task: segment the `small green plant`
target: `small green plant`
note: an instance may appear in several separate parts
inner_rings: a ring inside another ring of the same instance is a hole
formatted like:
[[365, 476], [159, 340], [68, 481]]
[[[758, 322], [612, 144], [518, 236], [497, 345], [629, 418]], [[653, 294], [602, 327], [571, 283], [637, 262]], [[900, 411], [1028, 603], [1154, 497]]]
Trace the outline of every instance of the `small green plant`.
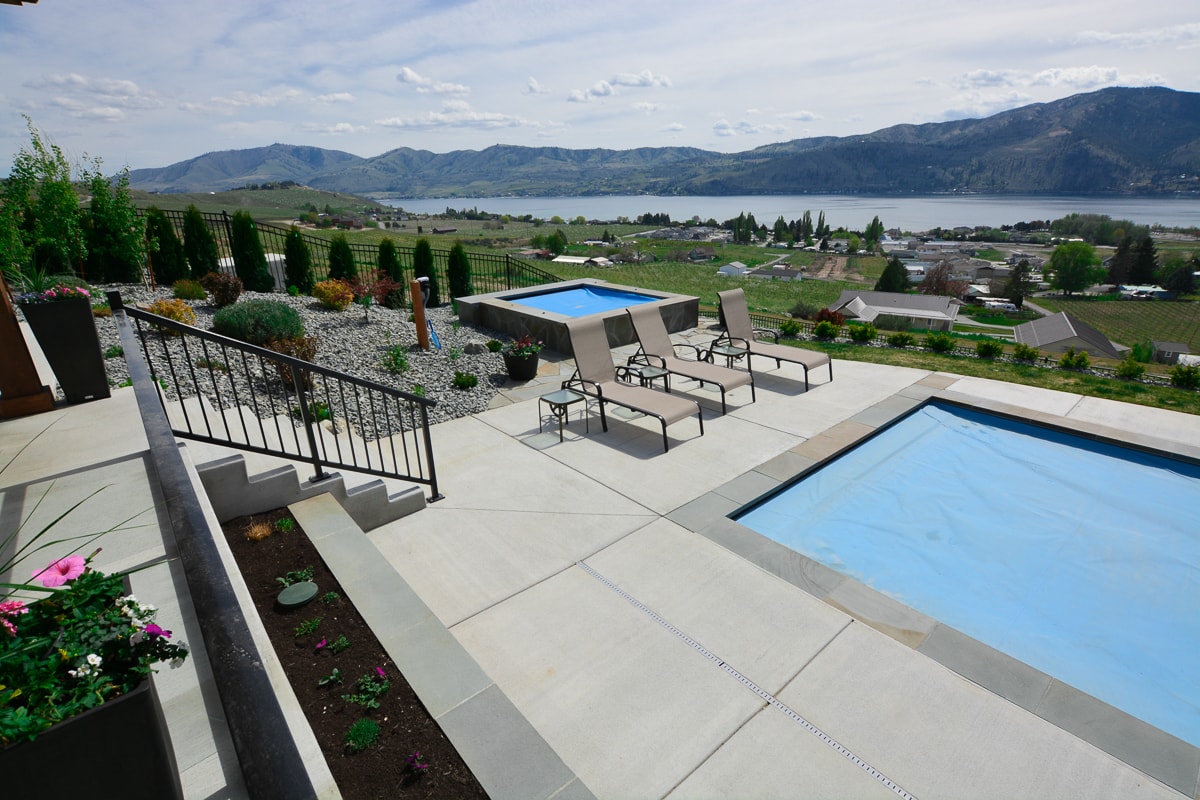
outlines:
[[289, 533], [293, 531], [295, 527], [295, 521], [289, 517], [285, 517], [276, 521], [275, 526], [276, 530], [282, 533]]
[[339, 635], [339, 637], [329, 644], [329, 648], [332, 653], [337, 654], [342, 652], [351, 646], [351, 642], [343, 635]]
[[1140, 381], [1146, 371], [1144, 365], [1137, 360], [1133, 353], [1130, 353], [1119, 363], [1116, 369], [1116, 373], [1119, 378], [1136, 381]]
[[1040, 355], [1039, 351], [1035, 348], [1018, 342], [1014, 347], [1013, 354], [1013, 358], [1018, 361], [1033, 363], [1039, 359]]
[[452, 362], [456, 362], [463, 354], [462, 348], [455, 346], [453, 346], [447, 349], [447, 357]]
[[828, 340], [836, 337], [840, 329], [840, 325], [828, 320], [824, 320], [816, 323], [813, 332], [817, 339]]
[[393, 345], [386, 348], [383, 364], [384, 369], [395, 374], [401, 374], [409, 369], [409, 363], [407, 355], [407, 349], [401, 345]]
[[1132, 355], [1135, 360], [1142, 363], [1147, 363], [1153, 360], [1154, 354], [1154, 347], [1152, 341], [1144, 341], [1142, 342], [1137, 342], [1132, 345]]
[[503, 344], [499, 340], [491, 339], [486, 344], [488, 351], [494, 353], [499, 352], [503, 348]]
[[282, 577], [277, 577], [276, 581], [285, 587], [301, 582], [310, 581], [314, 578], [314, 567], [310, 565], [303, 569], [290, 571]]
[[1195, 365], [1183, 364], [1178, 364], [1170, 369], [1170, 380], [1172, 385], [1179, 388], [1190, 389], [1195, 389], [1200, 388], [1200, 367]]
[[780, 332], [783, 336], [794, 337], [798, 335], [801, 329], [801, 325], [794, 319], [786, 319], [780, 323]]
[[173, 285], [173, 294], [176, 299], [185, 300], [198, 300], [202, 301], [207, 299], [207, 293], [203, 286], [197, 281], [186, 279], [177, 280]]
[[998, 342], [990, 340], [979, 340], [976, 345], [976, 354], [979, 358], [986, 359], [994, 359], [1003, 354], [1003, 345]]
[[[194, 326], [197, 320], [194, 310], [185, 301], [177, 299], [159, 299], [149, 306], [149, 312], [183, 324]], [[177, 331], [170, 330], [164, 327], [159, 328], [165, 335], [180, 335]]]
[[361, 718], [351, 725], [344, 738], [348, 750], [352, 753], [359, 753], [374, 745], [378, 738], [380, 730], [378, 723], [368, 718]]
[[343, 679], [340, 668], [334, 668], [331, 673], [318, 679], [318, 685], [322, 687], [336, 683], [338, 685], [343, 685]]
[[1064, 369], [1081, 370], [1086, 370], [1090, 365], [1090, 359], [1086, 351], [1076, 351], [1074, 347], [1069, 347], [1059, 360], [1059, 366]]
[[321, 624], [322, 618], [318, 617], [303, 621], [300, 625], [295, 628], [295, 637], [299, 637], [315, 633]]
[[341, 598], [340, 594], [335, 591], [328, 591], [320, 599], [322, 603], [329, 605], [335, 602]]
[[347, 308], [354, 300], [354, 293], [350, 284], [343, 280], [334, 279], [320, 282], [314, 285], [312, 294], [324, 307], [332, 310], [341, 311]]
[[954, 348], [954, 340], [948, 333], [931, 333], [926, 336], [923, 342], [924, 348], [936, 353], [950, 353]]
[[457, 389], [465, 391], [469, 390], [477, 386], [478, 382], [477, 376], [471, 373], [464, 373], [456, 370], [453, 379], [453, 384]]
[[888, 336], [886, 340], [888, 346], [896, 348], [906, 348], [912, 346], [915, 342], [915, 338], [912, 334], [905, 332], [898, 332]]
[[198, 367], [224, 372], [228, 372], [228, 367], [225, 363], [204, 357], [199, 357], [194, 364]]
[[104, 353], [104, 358], [108, 359], [120, 357], [124, 355], [123, 345], [113, 345], [107, 348]]
[[287, 293], [292, 297], [299, 297], [301, 293], [299, 288], [295, 285], [289, 285], [287, 288]]
[[272, 341], [299, 338], [305, 335], [304, 324], [299, 312], [280, 301], [261, 299], [251, 299], [222, 308], [213, 317], [212, 328], [214, 332], [252, 344], [260, 346]]
[[350, 703], [361, 705], [369, 709], [375, 709], [379, 707], [380, 703], [378, 698], [391, 687], [382, 668], [376, 667], [374, 674], [370, 673], [361, 676], [356, 682], [356, 692], [342, 695], [342, 699]]
[[[327, 404], [320, 401], [313, 401], [308, 406], [309, 417], [319, 421], [331, 419], [332, 414]], [[298, 419], [303, 417], [301, 407], [297, 406], [292, 408], [292, 416]]]
[[412, 394], [418, 397], [426, 397], [426, 391], [424, 387], [420, 384], [413, 384], [411, 391]]
[[851, 325], [847, 326], [847, 332], [850, 339], [858, 343], [868, 343], [874, 340], [878, 334], [877, 328], [872, 323], [863, 323], [865, 324]]

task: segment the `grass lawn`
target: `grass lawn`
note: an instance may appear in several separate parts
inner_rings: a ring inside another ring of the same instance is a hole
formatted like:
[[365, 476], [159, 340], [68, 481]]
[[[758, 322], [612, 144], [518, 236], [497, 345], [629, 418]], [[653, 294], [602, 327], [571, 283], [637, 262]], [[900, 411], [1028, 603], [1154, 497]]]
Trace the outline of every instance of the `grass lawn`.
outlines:
[[1050, 297], [1036, 297], [1032, 301], [1052, 311], [1064, 311], [1098, 330], [1115, 342], [1129, 346], [1139, 342], [1154, 340], [1186, 343], [1192, 353], [1200, 353], [1200, 303], [1193, 301], [1128, 301]]

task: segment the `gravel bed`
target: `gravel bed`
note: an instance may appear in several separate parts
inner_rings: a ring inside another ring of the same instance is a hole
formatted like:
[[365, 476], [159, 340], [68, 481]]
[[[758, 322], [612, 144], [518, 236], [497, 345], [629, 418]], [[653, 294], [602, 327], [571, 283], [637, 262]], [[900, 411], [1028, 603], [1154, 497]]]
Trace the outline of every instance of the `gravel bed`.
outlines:
[[[312, 297], [292, 297], [287, 294], [243, 292], [241, 299], [268, 299], [285, 303], [300, 312], [307, 334], [319, 340], [316, 364], [410, 393], [419, 384], [427, 397], [437, 402], [430, 410], [430, 422], [441, 422], [485, 411], [500, 388], [512, 384], [506, 373], [501, 355], [485, 349], [488, 339], [507, 341], [510, 337], [485, 329], [459, 323], [449, 305], [426, 310], [443, 347], [420, 350], [409, 309], [395, 310], [373, 305], [365, 319], [362, 306], [354, 305], [342, 312], [325, 309]], [[199, 382], [201, 391], [216, 405], [225, 409], [234, 405], [234, 388], [244, 401], [249, 395], [247, 377], [237, 369], [217, 373], [217, 386], [209, 385], [207, 370]], [[96, 295], [118, 288], [126, 305], [141, 305], [174, 297], [170, 289], [150, 290], [141, 286], [97, 286]], [[96, 321], [102, 351], [120, 344], [114, 320], [98, 317]], [[404, 346], [409, 368], [398, 374], [385, 369], [384, 362], [389, 347]], [[216, 308], [203, 301], [187, 301], [197, 315], [196, 327], [210, 331]], [[105, 359], [110, 382], [117, 386], [129, 378], [125, 360], [119, 356]], [[156, 371], [167, 373], [166, 359], [158, 352], [164, 337], [152, 336], [150, 348]], [[479, 379], [476, 387], [463, 391], [452, 385], [456, 371], [475, 375]], [[268, 379], [278, 387], [279, 379], [254, 372], [249, 377], [259, 391]], [[167, 347], [182, 360], [182, 345], [177, 337], [165, 337]], [[186, 395], [192, 387], [189, 376], [179, 376]], [[168, 381], [167, 398], [176, 399]], [[361, 430], [369, 438], [372, 431]]]

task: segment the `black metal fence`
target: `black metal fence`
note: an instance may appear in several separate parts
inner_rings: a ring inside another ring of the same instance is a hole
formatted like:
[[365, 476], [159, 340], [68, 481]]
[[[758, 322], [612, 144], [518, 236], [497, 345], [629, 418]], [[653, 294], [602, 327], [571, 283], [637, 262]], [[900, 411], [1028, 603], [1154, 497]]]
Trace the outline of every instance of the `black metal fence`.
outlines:
[[[478, 294], [537, 286], [561, 279], [516, 256], [485, 251], [467, 251], [474, 291]], [[286, 238], [291, 229], [267, 223], [256, 222], [255, 227], [264, 250], [268, 255], [268, 265], [278, 290], [287, 288], [284, 257]], [[222, 259], [221, 270], [232, 274], [236, 272], [231, 253], [231, 216], [226, 213], [201, 212], [204, 222], [216, 240]], [[330, 240], [300, 230], [300, 235], [310, 251], [315, 278], [322, 281], [328, 276]], [[359, 276], [366, 278], [378, 267], [378, 245], [349, 242]], [[440, 287], [449, 287], [447, 267], [450, 250], [433, 248], [434, 274]], [[406, 286], [415, 276], [413, 272], [413, 246], [397, 244], [396, 249], [404, 276], [401, 283]], [[169, 221], [182, 239], [184, 211], [163, 211]]]
[[143, 356], [163, 391], [166, 413], [176, 437], [312, 463], [317, 480], [325, 477], [324, 467], [348, 470], [430, 486], [430, 501], [440, 499], [433, 452], [428, 410], [436, 401], [379, 384], [123, 305], [119, 291], [107, 294], [114, 314], [120, 311], [133, 320]]

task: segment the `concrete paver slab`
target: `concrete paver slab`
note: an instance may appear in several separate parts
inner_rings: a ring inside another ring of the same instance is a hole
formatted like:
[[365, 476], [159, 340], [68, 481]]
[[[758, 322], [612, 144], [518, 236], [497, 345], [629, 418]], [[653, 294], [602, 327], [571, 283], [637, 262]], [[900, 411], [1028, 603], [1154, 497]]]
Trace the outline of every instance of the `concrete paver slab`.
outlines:
[[1005, 403], [1066, 417], [1080, 403], [1081, 395], [987, 379], [967, 377], [957, 380], [945, 390], [950, 393], [978, 399], [991, 403]]

